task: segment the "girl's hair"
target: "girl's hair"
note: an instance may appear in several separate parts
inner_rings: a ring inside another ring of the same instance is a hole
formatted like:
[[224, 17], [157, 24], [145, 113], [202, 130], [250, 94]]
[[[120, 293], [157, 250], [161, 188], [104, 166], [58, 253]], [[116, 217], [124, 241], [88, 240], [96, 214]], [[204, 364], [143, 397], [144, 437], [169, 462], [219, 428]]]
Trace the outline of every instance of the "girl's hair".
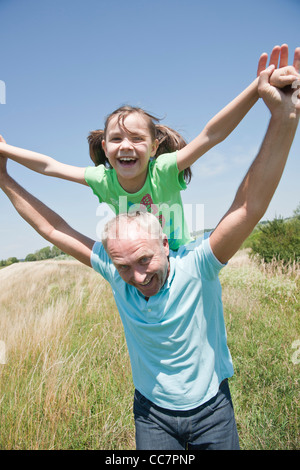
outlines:
[[[144, 117], [148, 125], [150, 134], [153, 141], [157, 138], [159, 143], [154, 159], [165, 153], [170, 153], [181, 149], [186, 146], [186, 142], [178, 132], [166, 126], [159, 123], [159, 119], [143, 110], [142, 108], [129, 106], [122, 106], [109, 115], [106, 119], [104, 130], [95, 130], [90, 132], [88, 139], [90, 156], [96, 167], [101, 164], [102, 164], [111, 169], [111, 167], [102, 146], [102, 140], [105, 140], [108, 125], [112, 118], [116, 116], [118, 124], [125, 129], [124, 121], [127, 116], [132, 113], [138, 113]], [[189, 167], [184, 170], [184, 179], [187, 184], [190, 182], [192, 174], [190, 167]]]

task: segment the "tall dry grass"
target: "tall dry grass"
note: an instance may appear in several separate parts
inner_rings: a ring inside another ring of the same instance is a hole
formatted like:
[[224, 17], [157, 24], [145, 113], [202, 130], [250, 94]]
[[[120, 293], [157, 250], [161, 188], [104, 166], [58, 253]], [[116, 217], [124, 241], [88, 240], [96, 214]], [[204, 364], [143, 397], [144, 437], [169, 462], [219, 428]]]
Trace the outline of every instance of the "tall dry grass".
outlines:
[[[40, 262], [15, 264], [0, 271], [0, 340], [6, 343], [6, 364], [0, 365], [0, 449], [134, 449], [134, 426], [132, 414], [133, 387], [129, 360], [122, 327], [109, 286], [92, 270], [74, 261], [44, 261]], [[245, 251], [238, 253], [221, 272], [221, 279], [229, 345], [233, 358], [235, 374], [230, 381], [242, 449], [299, 449], [299, 362], [292, 360], [295, 352], [293, 345], [300, 339], [299, 308], [299, 272], [297, 266], [285, 273], [277, 266], [270, 267], [262, 266], [249, 259]]]
[[299, 363], [295, 349], [300, 338], [300, 327], [299, 264], [284, 265], [274, 262], [268, 265], [256, 260], [250, 260], [246, 251], [240, 251], [220, 274], [223, 291], [223, 298], [229, 345], [233, 358], [235, 374], [231, 381], [231, 385], [242, 448], [247, 449], [269, 449], [273, 450], [300, 449], [299, 433]]
[[0, 449], [115, 449], [132, 448], [134, 444], [131, 407], [132, 395], [131, 372], [121, 324], [108, 285], [93, 271], [74, 261], [46, 261], [13, 265], [0, 271], [0, 338], [6, 344], [6, 365], [0, 365]]

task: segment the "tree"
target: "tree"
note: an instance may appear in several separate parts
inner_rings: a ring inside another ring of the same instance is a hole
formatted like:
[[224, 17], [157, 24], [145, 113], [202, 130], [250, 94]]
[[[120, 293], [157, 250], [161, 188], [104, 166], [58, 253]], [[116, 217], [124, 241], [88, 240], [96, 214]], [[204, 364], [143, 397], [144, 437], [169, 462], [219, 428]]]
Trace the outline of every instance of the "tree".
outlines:
[[57, 247], [56, 246], [52, 246], [51, 253], [52, 257], [54, 258], [61, 255], [65, 254], [64, 252]]
[[28, 261], [36, 261], [37, 259], [36, 255], [32, 253], [31, 253], [27, 255], [25, 259], [26, 263]]
[[11, 257], [6, 260], [6, 264], [7, 266], [15, 263], [17, 263], [20, 261], [15, 257]]
[[281, 218], [277, 218], [265, 224], [260, 224], [258, 227], [258, 232], [251, 242], [250, 245], [252, 252], [259, 255], [265, 262], [269, 263], [274, 259], [281, 260], [285, 263], [292, 261], [300, 262], [300, 218], [294, 217], [286, 221]]
[[37, 260], [41, 260], [48, 259], [52, 258], [54, 256], [51, 256], [51, 250], [50, 246], [48, 246], [36, 251]]
[[299, 219], [300, 221], [300, 202], [297, 207], [294, 211], [294, 218]]

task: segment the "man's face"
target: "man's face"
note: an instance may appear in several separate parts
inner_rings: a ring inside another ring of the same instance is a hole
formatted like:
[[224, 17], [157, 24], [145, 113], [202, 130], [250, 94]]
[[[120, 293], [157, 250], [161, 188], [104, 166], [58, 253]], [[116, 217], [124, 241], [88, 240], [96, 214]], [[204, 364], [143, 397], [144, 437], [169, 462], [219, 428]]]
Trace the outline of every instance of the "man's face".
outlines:
[[113, 263], [117, 269], [122, 279], [127, 283], [135, 287], [146, 297], [150, 297], [156, 295], [160, 290], [168, 277], [169, 271], [169, 263], [168, 259], [169, 249], [168, 241], [166, 237], [162, 240], [153, 238], [145, 231], [134, 223], [131, 223], [126, 226], [126, 239], [108, 239], [107, 244], [107, 251]]

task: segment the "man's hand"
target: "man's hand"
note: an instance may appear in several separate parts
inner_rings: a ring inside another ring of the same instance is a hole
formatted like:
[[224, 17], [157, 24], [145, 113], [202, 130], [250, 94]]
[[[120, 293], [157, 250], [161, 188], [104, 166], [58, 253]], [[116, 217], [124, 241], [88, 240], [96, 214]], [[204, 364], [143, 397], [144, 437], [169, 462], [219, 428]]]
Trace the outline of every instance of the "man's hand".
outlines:
[[[0, 175], [2, 174], [6, 174], [7, 172], [6, 168], [7, 164], [7, 158], [2, 156], [0, 151]], [[6, 142], [2, 136], [0, 134], [0, 143], [6, 143]]]
[[[271, 52], [269, 66], [274, 65], [275, 69], [271, 76], [270, 81], [270, 85], [280, 88], [290, 85], [296, 80], [300, 79], [299, 71], [300, 69], [300, 49], [299, 47], [295, 49], [293, 65], [288, 65], [288, 44], [284, 44], [281, 46], [275, 46]], [[266, 69], [268, 57], [268, 53], [263, 53], [259, 60], [257, 72], [257, 76], [260, 76], [260, 73]], [[279, 59], [280, 57], [279, 68], [277, 69]]]
[[300, 88], [298, 88], [291, 86], [286, 87], [282, 90], [272, 85], [270, 80], [274, 69], [274, 65], [270, 65], [267, 69], [260, 73], [260, 76], [258, 86], [258, 92], [269, 109], [273, 117], [278, 117], [282, 119], [291, 118], [299, 119], [300, 113]]

